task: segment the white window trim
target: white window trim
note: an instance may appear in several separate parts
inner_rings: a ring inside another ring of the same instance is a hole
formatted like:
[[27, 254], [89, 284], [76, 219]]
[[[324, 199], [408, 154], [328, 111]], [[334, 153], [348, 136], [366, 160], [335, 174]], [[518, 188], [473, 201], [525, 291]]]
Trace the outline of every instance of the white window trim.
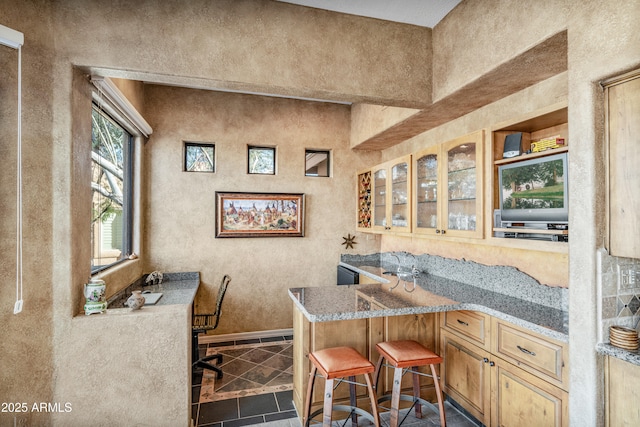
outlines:
[[110, 78], [106, 77], [92, 75], [90, 80], [98, 90], [93, 92], [93, 99], [97, 104], [111, 115], [117, 120], [134, 136], [140, 136], [149, 137], [153, 131], [151, 127], [125, 96], [113, 82]]

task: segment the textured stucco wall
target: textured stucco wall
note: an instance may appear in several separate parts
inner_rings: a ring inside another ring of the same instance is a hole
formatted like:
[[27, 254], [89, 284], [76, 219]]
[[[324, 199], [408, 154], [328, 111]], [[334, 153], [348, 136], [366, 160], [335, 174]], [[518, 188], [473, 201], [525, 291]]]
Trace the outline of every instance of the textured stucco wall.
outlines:
[[[213, 310], [219, 281], [225, 273], [233, 278], [224, 303], [224, 312], [217, 333], [256, 331], [291, 327], [292, 306], [286, 290], [293, 285], [330, 286], [335, 284], [335, 268], [344, 249], [342, 236], [354, 233], [355, 222], [352, 207], [356, 198], [354, 171], [378, 160], [378, 153], [354, 153], [349, 148], [349, 106], [342, 105], [149, 85], [145, 86], [147, 117], [155, 132], [145, 147], [147, 208], [145, 212], [145, 270], [158, 269], [165, 271], [201, 271], [202, 284], [196, 301], [196, 311]], [[305, 238], [215, 238], [215, 191], [306, 193]], [[183, 145], [184, 141], [216, 143], [216, 173], [190, 173], [182, 171]], [[247, 175], [247, 144], [276, 146], [277, 175]], [[330, 178], [304, 177], [304, 156], [306, 148], [331, 150], [332, 172]], [[369, 253], [377, 251], [379, 240], [364, 234], [359, 236], [355, 251]]]
[[65, 28], [56, 35], [57, 42], [76, 64], [154, 74], [161, 80], [173, 75], [197, 79], [200, 85], [327, 99], [365, 100], [387, 103], [419, 104], [429, 100], [431, 89], [430, 67], [431, 53], [429, 39], [430, 29], [302, 7], [265, 0], [122, 1], [108, 2], [97, 0], [68, 0], [57, 3], [56, 14]]
[[433, 100], [439, 100], [476, 79], [505, 62], [553, 35], [567, 28], [567, 2], [563, 0], [522, 1], [518, 2], [506, 0], [467, 0], [462, 2], [433, 29]]
[[[53, 86], [53, 39], [52, 8], [49, 2], [28, 3], [20, 6], [2, 3], [0, 23], [14, 29], [30, 27], [30, 32], [24, 41], [31, 46], [22, 50], [22, 94], [23, 224], [23, 312], [17, 315], [12, 314], [16, 297], [16, 209], [17, 111], [17, 51], [0, 45], [0, 153], [3, 163], [0, 173], [0, 333], [2, 340], [0, 355], [0, 402], [24, 402], [28, 404], [28, 413], [0, 412], [0, 425], [14, 425], [14, 421], [23, 425], [47, 425], [49, 414], [30, 411], [33, 402], [49, 402], [53, 400], [54, 386], [52, 300], [54, 290], [52, 279], [54, 242], [52, 232], [53, 225], [52, 209], [55, 187], [52, 177], [52, 163], [54, 148], [51, 129], [55, 116]], [[37, 24], [23, 24], [26, 15]]]
[[115, 309], [104, 315], [81, 316], [72, 319], [67, 345], [59, 347], [56, 360], [57, 371], [63, 374], [56, 383], [56, 394], [55, 401], [70, 405], [71, 411], [52, 414], [52, 426], [98, 426], [107, 427], [127, 425], [172, 427], [189, 425], [191, 414], [191, 382], [189, 378], [191, 370], [191, 355], [190, 328], [191, 312], [190, 305], [150, 306], [132, 313], [129, 309]]

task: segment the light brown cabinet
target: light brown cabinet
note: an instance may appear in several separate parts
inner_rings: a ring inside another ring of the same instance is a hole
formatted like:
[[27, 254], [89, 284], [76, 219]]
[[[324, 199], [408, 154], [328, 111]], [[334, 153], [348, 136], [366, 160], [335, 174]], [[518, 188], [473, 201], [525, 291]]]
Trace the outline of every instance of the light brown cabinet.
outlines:
[[428, 148], [413, 155], [413, 231], [415, 234], [483, 238], [482, 206], [483, 194], [483, 131], [479, 131], [442, 144]]
[[606, 84], [606, 109], [607, 113], [606, 128], [609, 149], [608, 154], [609, 162], [608, 166], [609, 176], [608, 189], [609, 199], [609, 253], [614, 256], [632, 258], [640, 258], [640, 241], [637, 237], [640, 233], [640, 170], [638, 166], [640, 162], [640, 69], [632, 73], [617, 78]]
[[451, 397], [473, 416], [485, 425], [490, 425], [491, 385], [491, 373], [489, 363], [490, 353], [443, 329], [441, 333], [441, 355], [444, 360], [444, 365], [441, 369], [441, 380], [443, 392]]
[[607, 357], [605, 363], [605, 422], [607, 427], [630, 427], [640, 425], [640, 393], [640, 366], [634, 365], [628, 362], [612, 357]]
[[379, 232], [411, 232], [411, 156], [409, 155], [379, 165], [371, 169], [372, 223], [371, 230]]
[[561, 389], [499, 358], [495, 358], [492, 376], [492, 392], [494, 396], [491, 411], [491, 426], [509, 426], [568, 427], [568, 393]]
[[[564, 240], [571, 230], [563, 230], [531, 229], [518, 221], [514, 224], [505, 225], [501, 223], [497, 223], [493, 213], [500, 210], [500, 196], [503, 190], [503, 185], [500, 181], [498, 172], [501, 165], [509, 165], [524, 161], [545, 157], [555, 154], [565, 153], [569, 151], [568, 107], [566, 102], [561, 102], [496, 125], [491, 130], [491, 147], [489, 151], [491, 162], [489, 181], [489, 207], [486, 218], [489, 229], [493, 231], [491, 239], [493, 244], [504, 246], [522, 247], [534, 250], [567, 253], [568, 245]], [[506, 136], [517, 133], [521, 135], [521, 154], [514, 157], [504, 158]], [[522, 189], [522, 199], [526, 196], [527, 184]], [[564, 205], [557, 205], [558, 199], [554, 208], [564, 208]], [[502, 238], [508, 236], [518, 235], [519, 238]], [[533, 151], [536, 144], [541, 151]], [[526, 239], [530, 235], [535, 235], [535, 239]], [[558, 198], [557, 193], [553, 197]], [[538, 204], [540, 199], [536, 199]]]
[[566, 345], [480, 313], [462, 311], [455, 314], [445, 312], [441, 317], [441, 350], [444, 360], [441, 378], [444, 392], [485, 425], [491, 426], [531, 425], [540, 426], [568, 426], [568, 414], [567, 371], [565, 361], [567, 356]]

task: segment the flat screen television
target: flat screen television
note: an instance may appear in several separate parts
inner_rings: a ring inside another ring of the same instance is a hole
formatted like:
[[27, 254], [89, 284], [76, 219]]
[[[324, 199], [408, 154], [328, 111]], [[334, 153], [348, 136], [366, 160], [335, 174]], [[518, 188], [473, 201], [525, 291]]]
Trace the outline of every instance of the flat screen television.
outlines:
[[500, 206], [501, 220], [510, 222], [559, 223], [568, 223], [568, 157], [566, 152], [557, 154], [500, 165], [498, 171]]

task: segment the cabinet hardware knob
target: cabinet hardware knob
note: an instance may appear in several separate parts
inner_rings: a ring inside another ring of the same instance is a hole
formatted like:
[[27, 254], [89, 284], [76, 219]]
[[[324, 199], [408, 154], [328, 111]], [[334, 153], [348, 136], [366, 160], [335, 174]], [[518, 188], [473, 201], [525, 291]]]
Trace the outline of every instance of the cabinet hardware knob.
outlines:
[[492, 361], [488, 364], [492, 367], [495, 366], [495, 362]]
[[446, 230], [442, 230], [441, 233], [444, 234], [446, 233]]
[[435, 230], [436, 234], [439, 234], [441, 231], [438, 229]]
[[536, 356], [536, 353], [529, 350], [518, 345], [517, 346], [517, 347], [520, 351], [524, 353], [532, 356]]
[[484, 359], [483, 357], [483, 362], [486, 363], [490, 362], [489, 361], [489, 359], [485, 357]]
[[468, 323], [463, 321], [459, 319], [457, 319], [457, 321], [458, 323], [463, 325], [465, 326], [469, 326], [469, 324]]

